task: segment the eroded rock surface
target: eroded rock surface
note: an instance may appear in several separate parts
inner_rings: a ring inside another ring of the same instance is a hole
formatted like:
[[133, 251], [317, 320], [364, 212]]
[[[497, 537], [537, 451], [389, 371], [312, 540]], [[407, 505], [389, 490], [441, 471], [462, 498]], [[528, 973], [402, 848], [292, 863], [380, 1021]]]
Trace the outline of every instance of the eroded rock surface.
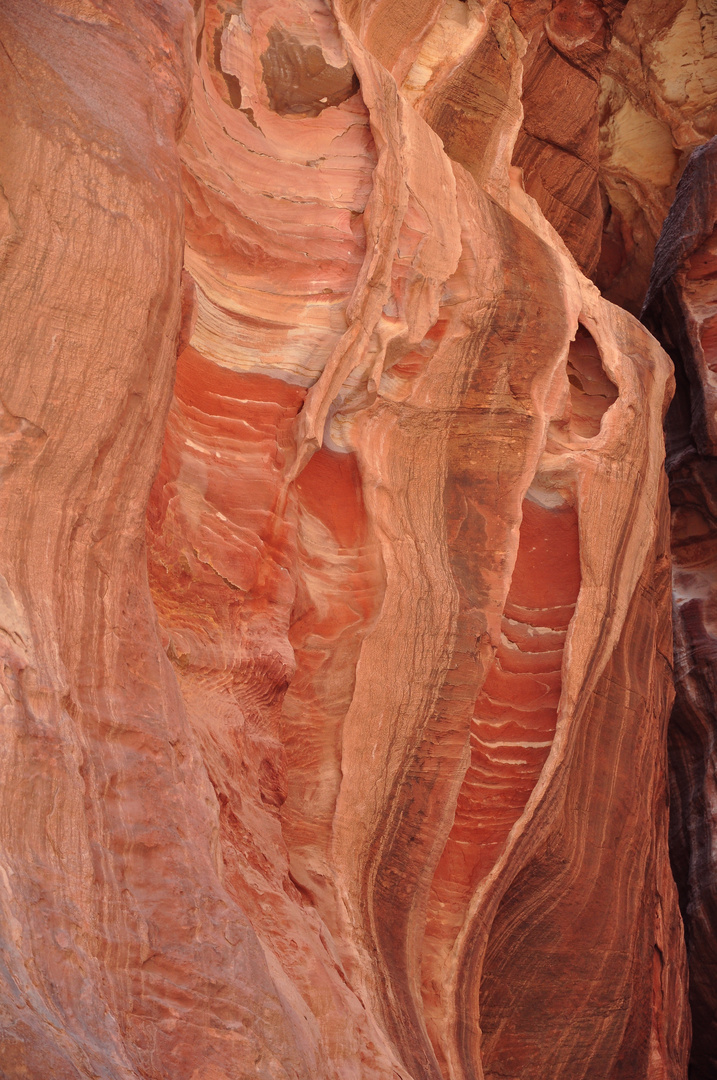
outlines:
[[677, 195], [658, 245], [652, 281], [643, 317], [674, 358], [678, 388], [667, 421], [668, 463], [672, 509], [676, 699], [670, 725], [671, 799], [671, 850], [684, 918], [690, 969], [690, 991], [694, 1034], [690, 1077], [707, 1080], [717, 1069], [717, 987], [714, 976], [717, 959], [717, 901], [715, 857], [714, 794], [715, 750], [716, 602], [715, 499], [717, 495], [717, 452], [714, 374], [717, 351], [717, 137], [694, 153], [678, 187]]
[[[3, 291], [1, 631], [4, 657], [0, 810], [3, 965], [0, 969], [0, 1072], [5, 1077], [325, 1080], [683, 1080], [690, 1040], [682, 927], [667, 851], [666, 721], [672, 701], [669, 536], [662, 421], [674, 387], [669, 357], [634, 316], [601, 296], [592, 274], [628, 309], [642, 302], [652, 250], [688, 150], [711, 135], [710, 19], [696, 48], [689, 2], [654, 20], [643, 3], [344, 0], [161, 0], [7, 0], [0, 11], [2, 102], [0, 286]], [[654, 156], [630, 132], [661, 126]]]
[[604, 218], [602, 252], [596, 280], [605, 296], [638, 315], [646, 293], [655, 245], [685, 163], [692, 151], [717, 133], [717, 17], [712, 0], [670, 0], [655, 6], [647, 0], [629, 0], [614, 27], [611, 45], [601, 76], [600, 109], [600, 171], [604, 197], [610, 204]]

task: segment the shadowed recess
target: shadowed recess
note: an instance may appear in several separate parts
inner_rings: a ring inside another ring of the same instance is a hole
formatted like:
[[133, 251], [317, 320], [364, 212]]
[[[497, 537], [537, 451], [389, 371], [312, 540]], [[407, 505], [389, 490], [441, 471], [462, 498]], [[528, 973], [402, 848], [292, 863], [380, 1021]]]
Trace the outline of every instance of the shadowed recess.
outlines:
[[570, 385], [571, 411], [570, 427], [571, 431], [585, 438], [591, 438], [599, 434], [602, 417], [617, 399], [619, 391], [604, 369], [597, 344], [584, 326], [580, 325], [575, 339], [570, 345], [567, 368]]
[[317, 117], [324, 109], [338, 105], [352, 96], [359, 90], [359, 81], [350, 62], [340, 68], [327, 64], [319, 45], [305, 45], [281, 26], [273, 26], [268, 33], [269, 46], [261, 56], [264, 81], [272, 110], [282, 116]]

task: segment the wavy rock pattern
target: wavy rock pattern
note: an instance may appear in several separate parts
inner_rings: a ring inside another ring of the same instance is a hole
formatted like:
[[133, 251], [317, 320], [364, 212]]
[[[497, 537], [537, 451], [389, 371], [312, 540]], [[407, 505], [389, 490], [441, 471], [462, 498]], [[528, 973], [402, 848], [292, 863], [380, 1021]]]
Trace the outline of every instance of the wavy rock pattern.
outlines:
[[[694, 52], [695, 86], [674, 86], [692, 6], [651, 21], [643, 3], [313, 0], [6, 0], [0, 13], [3, 66], [0, 283], [6, 315], [2, 357], [2, 693], [0, 1071], [7, 1078], [226, 1080], [544, 1080], [682, 1080], [690, 1039], [682, 926], [667, 853], [666, 722], [672, 698], [668, 513], [661, 423], [674, 386], [668, 356], [634, 316], [606, 300], [585, 273], [603, 274], [622, 305], [640, 306], [649, 257], [687, 148], [706, 138], [713, 95], [706, 43]], [[643, 127], [680, 133], [670, 165], [642, 202], [644, 155], [627, 161], [639, 54], [649, 88]], [[605, 271], [606, 231], [627, 221]], [[642, 242], [635, 206], [652, 215]], [[633, 203], [612, 196], [627, 176]]]
[[690, 969], [690, 993], [694, 1032], [690, 1075], [700, 1080], [712, 1076], [717, 1065], [716, 989], [713, 974], [717, 956], [717, 894], [715, 890], [713, 802], [715, 707], [715, 552], [715, 495], [717, 491], [714, 368], [717, 351], [717, 139], [713, 139], [691, 156], [658, 244], [654, 270], [643, 317], [676, 361], [677, 391], [667, 419], [668, 463], [672, 509], [672, 533], [676, 698], [670, 723], [671, 801], [671, 852], [684, 917]]
[[629, 0], [613, 28], [613, 36], [600, 78], [600, 176], [604, 201], [610, 205], [604, 217], [600, 264], [595, 279], [605, 296], [636, 314], [640, 312], [649, 280], [655, 245], [686, 161], [693, 150], [717, 134], [717, 81], [714, 58], [717, 53], [717, 20], [711, 0], [668, 0], [657, 9], [647, 0]]

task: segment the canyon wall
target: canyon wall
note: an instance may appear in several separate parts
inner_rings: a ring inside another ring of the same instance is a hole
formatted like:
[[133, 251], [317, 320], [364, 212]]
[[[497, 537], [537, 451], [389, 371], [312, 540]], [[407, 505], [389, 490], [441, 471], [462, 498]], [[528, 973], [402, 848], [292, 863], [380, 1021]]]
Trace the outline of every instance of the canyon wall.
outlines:
[[[689, 178], [715, 157], [689, 155], [716, 131], [715, 20], [707, 0], [672, 0], [656, 14], [647, 0], [487, 0], [6, 0], [0, 8], [0, 280], [4, 330], [0, 355], [2, 736], [0, 758], [0, 1076], [52, 1080], [683, 1080], [691, 1032], [683, 926], [668, 854], [667, 722], [673, 697], [669, 516], [662, 422], [675, 387], [669, 355], [638, 320], [660, 231], [687, 161], [682, 197], [661, 238], [648, 302], [669, 288], [695, 357], [709, 337], [709, 208]], [[685, 542], [675, 753], [673, 817], [680, 885], [706, 914], [687, 933], [710, 936], [703, 803], [709, 799], [709, 662], [690, 683], [693, 650], [709, 649], [710, 575], [695, 574], [712, 455], [708, 426], [684, 468]], [[708, 358], [677, 377], [708, 388]], [[715, 993], [706, 963], [704, 990], [693, 975], [693, 1008]], [[686, 242], [690, 213], [701, 221], [699, 243]]]
[[717, 351], [717, 137], [690, 157], [659, 242], [643, 319], [669, 351], [675, 363], [677, 390], [668, 414], [666, 428], [671, 498], [676, 698], [669, 730], [671, 773], [671, 851], [684, 919], [689, 958], [693, 1037], [691, 1078], [708, 1080], [717, 1070], [717, 984], [713, 975], [717, 961], [717, 895], [714, 859], [715, 685], [715, 606], [716, 602], [715, 501], [717, 490], [714, 384], [714, 370]]

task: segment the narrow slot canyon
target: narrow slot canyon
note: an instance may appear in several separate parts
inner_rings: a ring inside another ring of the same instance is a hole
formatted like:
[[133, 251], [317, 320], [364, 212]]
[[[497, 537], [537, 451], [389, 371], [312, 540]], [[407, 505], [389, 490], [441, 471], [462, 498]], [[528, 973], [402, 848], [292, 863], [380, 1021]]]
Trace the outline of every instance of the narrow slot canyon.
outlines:
[[670, 766], [670, 855], [680, 897], [690, 972], [689, 988], [693, 1031], [690, 1080], [709, 1080], [717, 1066], [717, 991], [715, 987], [717, 904], [714, 849], [715, 698], [717, 667], [717, 445], [715, 423], [715, 371], [717, 367], [717, 207], [715, 196], [717, 169], [717, 139], [713, 139], [693, 155], [683, 175], [657, 247], [652, 277], [642, 318], [663, 345], [675, 364], [676, 391], [665, 424], [671, 515], [675, 698], [668, 734]]
[[436, 0], [3, 0], [0, 12], [0, 880], [0, 1080], [713, 1080], [717, 1072], [717, 790], [717, 21], [706, 0]]

